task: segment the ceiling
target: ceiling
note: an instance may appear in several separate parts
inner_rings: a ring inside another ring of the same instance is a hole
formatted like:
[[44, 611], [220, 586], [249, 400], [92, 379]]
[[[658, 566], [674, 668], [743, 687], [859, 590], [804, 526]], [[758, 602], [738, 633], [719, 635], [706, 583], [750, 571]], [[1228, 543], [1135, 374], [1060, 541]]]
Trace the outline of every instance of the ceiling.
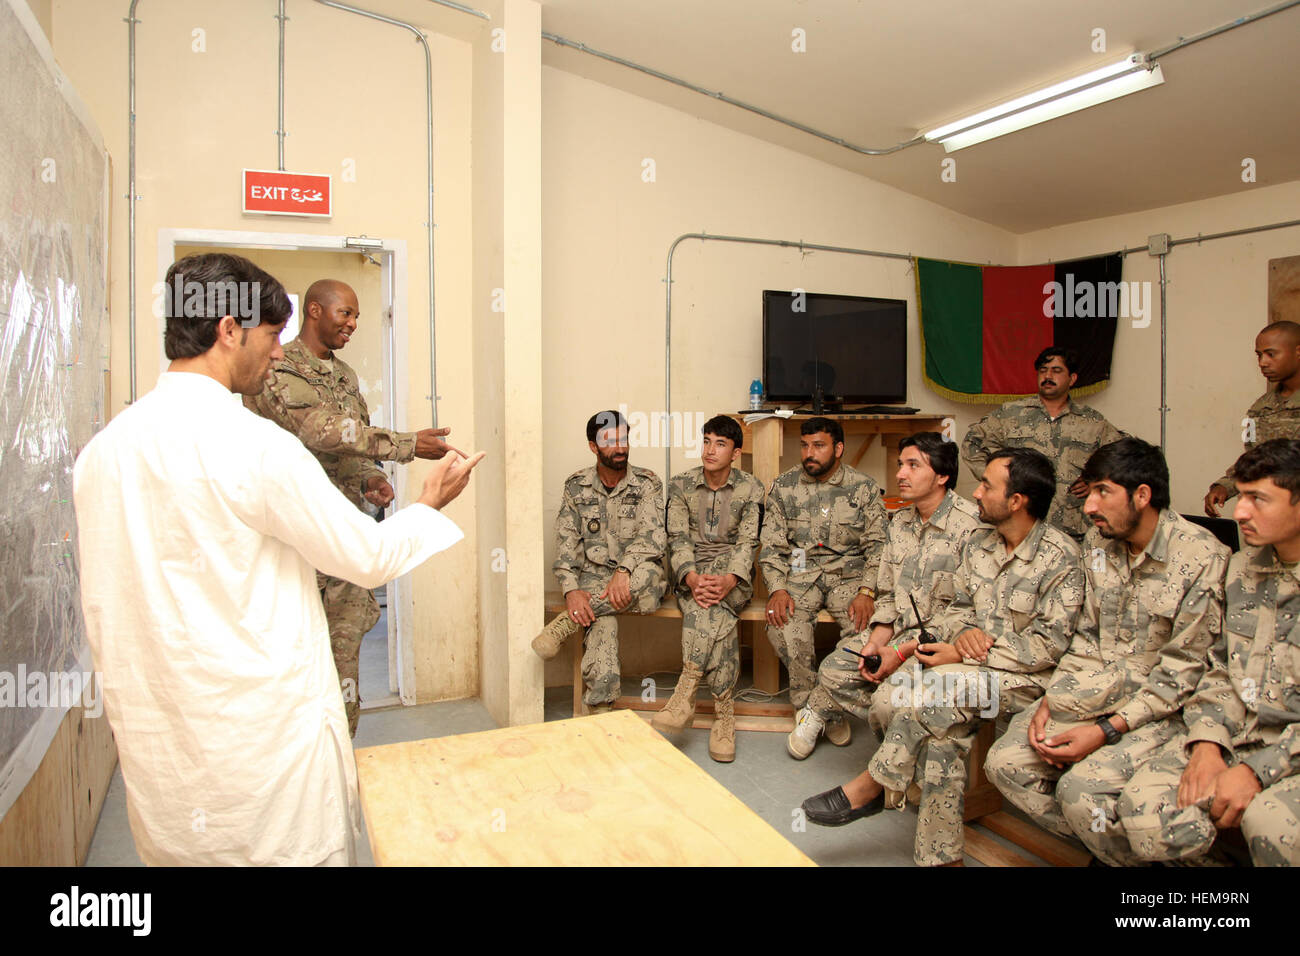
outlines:
[[[862, 0], [543, 0], [542, 29], [690, 81], [857, 144], [878, 149], [906, 141], [922, 130], [1139, 51], [1151, 51], [1275, 5], [1268, 0], [1091, 0], [1087, 4], [1016, 0], [927, 0], [898, 3]], [[1016, 233], [1152, 208], [1300, 179], [1300, 6], [1167, 54], [1160, 59], [1165, 84], [951, 154], [925, 143], [885, 156], [865, 156], [699, 93], [543, 40], [543, 63], [625, 90], [842, 167]], [[957, 182], [940, 181], [940, 162], [955, 157]], [[1242, 183], [1242, 159], [1256, 160], [1256, 184]], [[806, 32], [806, 53], [791, 51], [793, 29]], [[1095, 28], [1106, 30], [1106, 53], [1091, 51]]]

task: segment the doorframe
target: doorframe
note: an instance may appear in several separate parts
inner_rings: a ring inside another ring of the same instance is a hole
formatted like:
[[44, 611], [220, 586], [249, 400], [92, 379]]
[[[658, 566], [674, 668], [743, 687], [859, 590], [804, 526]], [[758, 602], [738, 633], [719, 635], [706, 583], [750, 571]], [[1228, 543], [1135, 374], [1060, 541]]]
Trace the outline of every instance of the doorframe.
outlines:
[[[407, 363], [397, 362], [398, 344], [409, 341], [406, 281], [401, 278], [409, 275], [406, 240], [384, 239], [380, 247], [364, 250], [380, 260], [383, 297], [383, 323], [384, 385], [389, 391], [384, 426], [407, 431], [407, 400], [409, 381]], [[174, 259], [177, 245], [187, 245], [283, 251], [361, 252], [345, 245], [346, 236], [253, 231], [180, 228], [163, 228], [158, 231], [156, 282], [161, 283]], [[408, 573], [389, 583], [387, 592], [389, 668], [389, 688], [405, 706], [415, 703], [414, 648], [409, 626], [414, 617], [413, 594]], [[407, 469], [385, 462], [399, 502], [407, 499]], [[156, 314], [160, 374], [168, 365], [163, 346], [165, 316]], [[383, 700], [363, 703], [363, 710], [391, 705], [393, 696]]]

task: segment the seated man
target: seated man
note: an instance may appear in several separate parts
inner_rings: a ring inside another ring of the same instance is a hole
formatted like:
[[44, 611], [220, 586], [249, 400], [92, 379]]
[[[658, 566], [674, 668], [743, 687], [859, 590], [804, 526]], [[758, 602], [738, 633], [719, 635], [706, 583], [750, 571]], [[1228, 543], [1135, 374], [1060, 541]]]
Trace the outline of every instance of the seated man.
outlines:
[[1188, 733], [1173, 739], [1134, 776], [1120, 795], [1118, 812], [1135, 854], [1147, 861], [1198, 858], [1210, 849], [1219, 830], [1240, 827], [1255, 866], [1300, 866], [1300, 641], [1295, 623], [1300, 615], [1300, 440], [1274, 439], [1256, 446], [1239, 457], [1231, 472], [1238, 498], [1234, 513], [1248, 546], [1229, 560], [1225, 592], [1224, 633], [1211, 650], [1209, 668], [1183, 712]]
[[[882, 672], [870, 678], [861, 656], [882, 655], [893, 636], [909, 631], [914, 639], [917, 622], [911, 599], [926, 621], [946, 606], [953, 596], [953, 579], [966, 538], [979, 524], [976, 507], [952, 490], [957, 478], [958, 464], [956, 444], [945, 440], [936, 432], [913, 434], [900, 440], [897, 477], [901, 497], [913, 506], [897, 512], [889, 521], [877, 582], [876, 602], [869, 635], [857, 632], [841, 641], [835, 652], [823, 659], [818, 672], [818, 680], [807, 701], [807, 708], [829, 726], [839, 726], [846, 712], [866, 720], [872, 693], [880, 680], [897, 668], [899, 662], [892, 659], [882, 665]], [[816, 745], [817, 735], [809, 732], [814, 723], [806, 721], [798, 725], [788, 738], [788, 751], [798, 758], [806, 757]]]
[[985, 772], [1004, 796], [1046, 829], [1079, 838], [1097, 858], [1110, 865], [1137, 865], [1115, 808], [1121, 790], [1137, 768], [1184, 728], [1178, 715], [1202, 676], [1209, 648], [1220, 630], [1227, 549], [1210, 534], [1169, 509], [1169, 471], [1160, 449], [1129, 436], [1099, 449], [1088, 460], [1081, 474], [1089, 489], [1083, 510], [1095, 527], [1084, 541], [1085, 602], [1076, 631], [1039, 706], [1022, 711], [988, 753]]
[[[840, 462], [844, 450], [843, 429], [835, 420], [818, 417], [805, 420], [801, 427], [801, 467], [792, 468], [775, 479], [769, 492], [759, 560], [770, 595], [766, 608], [767, 636], [790, 675], [790, 702], [798, 709], [797, 724], [804, 724], [800, 737], [815, 740], [824, 727], [822, 718], [805, 706], [816, 681], [813, 635], [818, 613], [826, 607], [841, 627], [841, 639], [866, 628], [874, 611], [874, 593], [884, 541], [887, 518], [878, 486], [871, 478]], [[848, 721], [840, 720], [827, 731], [830, 740], [840, 746], [849, 743]]]
[[661, 481], [651, 470], [628, 465], [628, 423], [619, 411], [604, 411], [592, 416], [585, 427], [589, 446], [597, 464], [572, 474], [566, 481], [556, 522], [557, 554], [552, 568], [564, 592], [567, 607], [531, 643], [536, 653], [544, 659], [553, 658], [567, 639], [587, 628], [582, 667], [585, 689], [583, 699], [590, 713], [609, 712], [621, 689], [616, 615], [623, 612], [646, 614], [658, 609], [666, 584], [661, 564], [665, 543]]
[[934, 632], [943, 642], [918, 645], [915, 639], [879, 651], [886, 660], [874, 677], [882, 678], [912, 654], [927, 670], [896, 675], [873, 700], [869, 719], [883, 740], [864, 773], [842, 788], [808, 799], [803, 806], [809, 821], [825, 825], [839, 825], [879, 811], [888, 803], [902, 809], [904, 793], [920, 768], [921, 794], [913, 857], [920, 866], [961, 865], [964, 847], [965, 760], [983, 722], [1022, 711], [1043, 693], [1057, 661], [1068, 646], [1084, 593], [1078, 546], [1065, 532], [1045, 522], [1056, 487], [1052, 464], [1042, 453], [1029, 449], [1001, 449], [993, 452], [975, 494], [981, 518], [994, 527], [977, 527], [968, 538], [955, 576], [953, 599], [934, 620]]
[[671, 574], [682, 615], [683, 671], [668, 705], [655, 715], [651, 725], [662, 733], [678, 733], [691, 725], [695, 710], [696, 692], [701, 679], [707, 679], [715, 701], [715, 719], [709, 735], [709, 755], [720, 763], [735, 760], [733, 692], [740, 666], [738, 616], [752, 596], [753, 558], [761, 524], [764, 494], [760, 481], [732, 465], [740, 459], [744, 434], [738, 422], [721, 414], [703, 424], [702, 466], [675, 476], [670, 483], [667, 522]]

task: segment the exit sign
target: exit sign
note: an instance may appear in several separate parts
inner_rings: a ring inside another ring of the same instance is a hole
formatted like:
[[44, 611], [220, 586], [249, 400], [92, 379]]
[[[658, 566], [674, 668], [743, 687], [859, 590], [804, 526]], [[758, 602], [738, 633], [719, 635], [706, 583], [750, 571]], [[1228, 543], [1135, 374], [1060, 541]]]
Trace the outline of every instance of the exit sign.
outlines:
[[331, 176], [251, 169], [243, 169], [243, 213], [327, 218], [331, 216]]

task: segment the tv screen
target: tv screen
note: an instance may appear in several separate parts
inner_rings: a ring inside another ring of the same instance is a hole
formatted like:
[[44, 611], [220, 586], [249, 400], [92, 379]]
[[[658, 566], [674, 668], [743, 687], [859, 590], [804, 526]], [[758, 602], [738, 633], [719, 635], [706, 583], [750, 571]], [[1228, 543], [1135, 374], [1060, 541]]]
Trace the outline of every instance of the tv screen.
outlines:
[[906, 301], [856, 296], [765, 290], [763, 294], [763, 381], [769, 402], [809, 402], [820, 384], [826, 402], [899, 403], [907, 401], [906, 344], [907, 312]]

